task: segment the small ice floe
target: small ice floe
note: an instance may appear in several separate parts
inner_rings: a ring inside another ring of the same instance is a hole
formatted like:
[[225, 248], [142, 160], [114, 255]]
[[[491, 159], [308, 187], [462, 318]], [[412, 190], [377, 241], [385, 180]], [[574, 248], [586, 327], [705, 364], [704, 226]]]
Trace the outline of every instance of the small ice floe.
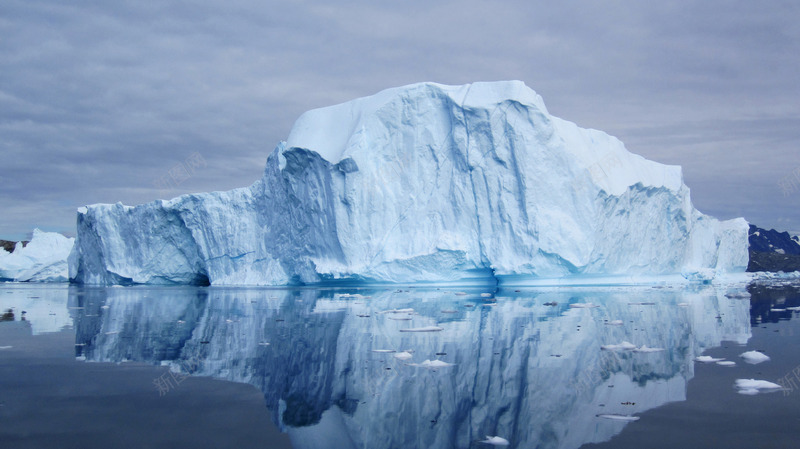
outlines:
[[177, 324], [183, 324], [186, 322], [183, 320], [177, 320]]
[[108, 331], [110, 332], [105, 332], [105, 335], [114, 335], [119, 333], [119, 331]]
[[412, 358], [412, 354], [410, 352], [406, 351], [401, 351], [403, 352], [395, 353], [394, 357], [400, 360], [407, 360], [411, 358]]
[[753, 364], [758, 364], [770, 360], [770, 357], [760, 352], [756, 351], [748, 351], [741, 354], [740, 353], [740, 357], [743, 358], [746, 363]]
[[484, 306], [495, 306], [499, 303], [495, 302], [490, 302], [492, 303], [487, 303], [481, 304]]
[[104, 305], [99, 308], [104, 309], [108, 309], [111, 307], [107, 305]]
[[10, 346], [11, 345], [7, 346], [0, 346], [0, 350], [10, 349], [14, 346]]
[[601, 347], [602, 350], [615, 351], [622, 351], [633, 350], [637, 348], [637, 346], [627, 341], [623, 341], [623, 342], [619, 344], [603, 345]]
[[487, 435], [486, 437], [487, 439], [480, 442], [487, 444], [495, 446], [507, 446], [510, 444], [508, 440], [499, 436], [491, 436]]
[[570, 304], [569, 307], [572, 308], [596, 308], [600, 306], [592, 303], [576, 303], [574, 304]]
[[80, 356], [76, 356], [75, 359], [77, 361], [86, 361], [86, 356], [82, 355]]
[[737, 379], [735, 382], [735, 387], [739, 390], [738, 394], [753, 395], [764, 392], [772, 392], [780, 390], [784, 388], [779, 385], [765, 380], [747, 379]]
[[373, 349], [372, 352], [375, 353], [395, 353], [396, 351], [397, 350], [385, 349]]
[[736, 366], [736, 363], [732, 361], [719, 361], [715, 364], [722, 366], [731, 367]]
[[387, 317], [391, 320], [395, 320], [404, 321], [412, 320], [412, 316], [408, 315], [404, 315], [406, 316], [391, 316]]
[[689, 307], [690, 304], [685, 302], [682, 302], [677, 304], [680, 307]]
[[634, 352], [643, 353], [647, 353], [660, 352], [666, 350], [663, 348], [651, 348], [645, 345], [642, 345], [642, 346], [633, 350]]
[[800, 311], [800, 306], [796, 306], [794, 307], [786, 307], [786, 310], [795, 312], [796, 311]]
[[446, 362], [439, 360], [426, 360], [419, 364], [410, 364], [410, 366], [415, 366], [423, 368], [432, 369], [443, 368], [447, 367], [454, 366], [454, 364]]
[[380, 312], [378, 313], [387, 314], [413, 314], [415, 309], [411, 308], [405, 308], [403, 309], [393, 309]]
[[258, 344], [261, 346], [268, 346], [271, 344], [268, 342], [259, 342]]
[[640, 419], [639, 417], [630, 415], [612, 414], [598, 414], [597, 417], [607, 419], [621, 421], [636, 421]]
[[441, 310], [441, 313], [450, 314], [454, 314], [458, 312], [456, 310], [448, 309], [444, 309], [446, 310]]
[[785, 312], [788, 310], [785, 308], [771, 308], [770, 311], [773, 312]]
[[624, 324], [622, 320], [613, 320], [606, 323], [604, 324], [609, 325], [616, 326], [620, 326]]
[[436, 326], [424, 326], [426, 327], [412, 328], [404, 329], [400, 329], [400, 332], [438, 332], [443, 330], [443, 328]]
[[722, 358], [714, 358], [710, 356], [704, 356], [699, 356], [695, 358], [695, 361], [703, 363], [713, 363], [723, 361], [726, 359]]

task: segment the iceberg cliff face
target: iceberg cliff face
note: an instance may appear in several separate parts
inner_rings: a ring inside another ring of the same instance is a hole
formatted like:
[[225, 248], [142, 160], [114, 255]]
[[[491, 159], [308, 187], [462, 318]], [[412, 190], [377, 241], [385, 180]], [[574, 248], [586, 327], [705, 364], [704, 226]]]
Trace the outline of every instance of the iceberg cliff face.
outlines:
[[70, 276], [74, 281], [95, 284], [136, 283], [196, 283], [268, 285], [321, 283], [337, 280], [388, 282], [462, 282], [473, 280], [521, 283], [551, 279], [618, 277], [683, 274], [687, 278], [706, 280], [722, 273], [744, 271], [747, 264], [748, 224], [742, 219], [720, 222], [694, 210], [679, 167], [661, 165], [628, 152], [620, 141], [599, 131], [578, 128], [575, 124], [550, 116], [541, 98], [519, 81], [450, 86], [427, 83], [387, 90], [366, 98], [307, 112], [297, 121], [288, 138], [269, 155], [263, 178], [247, 189], [184, 196], [139, 206], [93, 205], [78, 212], [78, 239], [70, 258]]

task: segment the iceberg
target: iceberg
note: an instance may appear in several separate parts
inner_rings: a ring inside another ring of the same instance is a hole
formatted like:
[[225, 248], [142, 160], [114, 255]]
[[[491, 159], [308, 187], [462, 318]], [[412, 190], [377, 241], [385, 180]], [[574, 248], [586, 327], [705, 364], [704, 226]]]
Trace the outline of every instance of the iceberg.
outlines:
[[13, 252], [10, 253], [0, 247], [0, 280], [20, 282], [68, 282], [68, 264], [67, 260], [73, 246], [75, 238], [68, 238], [58, 233], [52, 232], [44, 232], [35, 228], [31, 241], [25, 246], [20, 243], [16, 244]]
[[78, 209], [77, 240], [69, 261], [71, 281], [88, 284], [320, 285], [335, 282], [378, 283], [462, 283], [516, 285], [567, 283], [641, 283], [655, 277], [706, 283], [746, 269], [748, 261], [748, 224], [742, 218], [722, 222], [698, 212], [691, 204], [689, 188], [683, 183], [681, 167], [660, 164], [628, 152], [618, 139], [550, 115], [541, 97], [520, 81], [506, 81], [450, 86], [426, 82], [395, 88], [348, 102], [307, 112], [298, 119], [287, 138], [268, 155], [264, 176], [249, 187], [223, 192], [192, 194], [131, 207], [120, 204], [98, 204]]

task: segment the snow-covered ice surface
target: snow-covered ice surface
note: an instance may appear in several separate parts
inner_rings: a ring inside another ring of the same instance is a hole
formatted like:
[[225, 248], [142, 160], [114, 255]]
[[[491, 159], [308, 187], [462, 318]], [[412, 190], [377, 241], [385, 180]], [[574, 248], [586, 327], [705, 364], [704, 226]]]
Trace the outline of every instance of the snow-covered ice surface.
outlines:
[[[724, 341], [746, 343], [750, 337], [749, 300], [724, 296], [724, 291], [712, 288], [678, 289], [639, 288], [498, 290], [494, 308], [465, 307], [483, 302], [478, 291], [462, 295], [443, 289], [412, 289], [408, 292], [363, 288], [356, 299], [340, 289], [268, 289], [165, 287], [96, 288], [70, 287], [69, 305], [75, 314], [76, 342], [87, 361], [117, 362], [131, 360], [169, 366], [179, 372], [191, 365], [193, 374], [253, 384], [263, 393], [275, 422], [290, 435], [295, 448], [319, 449], [331, 446], [357, 448], [410, 447], [438, 448], [481, 447], [488, 436], [498, 436], [514, 447], [577, 448], [586, 443], [607, 441], [648, 410], [670, 402], [685, 400], [687, 384], [694, 375], [694, 358]], [[602, 351], [601, 344], [628, 341], [636, 348], [657, 347], [664, 351], [649, 353]], [[413, 309], [414, 322], [391, 320], [392, 312]], [[400, 331], [422, 326], [439, 326], [440, 332], [405, 333]], [[653, 305], [631, 307], [631, 299], [645, 299]], [[593, 303], [593, 308], [569, 308], [572, 303]], [[612, 318], [624, 321], [625, 326], [606, 326]]]
[[78, 210], [78, 239], [70, 258], [70, 278], [85, 284], [168, 284], [257, 285], [322, 284], [335, 281], [390, 283], [433, 282], [474, 282], [484, 284], [612, 284], [675, 280], [707, 282], [745, 269], [748, 261], [748, 224], [742, 219], [721, 222], [694, 210], [679, 167], [662, 165], [628, 152], [620, 141], [600, 131], [584, 129], [549, 114], [540, 96], [519, 81], [452, 86], [424, 83], [386, 90], [373, 96], [307, 112], [298, 119], [288, 137], [269, 154], [264, 175], [250, 187], [224, 192], [187, 195], [137, 206], [95, 205]]
[[0, 247], [0, 280], [22, 282], [68, 282], [68, 266], [67, 259], [73, 247], [74, 238], [68, 238], [58, 233], [52, 232], [45, 232], [35, 229], [30, 242], [24, 247], [19, 242], [11, 254]]

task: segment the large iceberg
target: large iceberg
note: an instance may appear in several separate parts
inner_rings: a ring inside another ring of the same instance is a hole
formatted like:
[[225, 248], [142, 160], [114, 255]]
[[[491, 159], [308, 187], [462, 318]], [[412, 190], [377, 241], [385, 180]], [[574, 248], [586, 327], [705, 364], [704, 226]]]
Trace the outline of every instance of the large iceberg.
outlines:
[[307, 112], [296, 122], [286, 142], [281, 142], [269, 155], [263, 177], [251, 186], [226, 192], [187, 195], [133, 207], [101, 204], [79, 209], [77, 221], [78, 238], [70, 257], [70, 279], [91, 284], [164, 283], [208, 283], [216, 285], [264, 285], [313, 284], [343, 281], [400, 283], [417, 282], [498, 282], [502, 283], [599, 282], [633, 282], [653, 276], [671, 276], [706, 281], [730, 272], [743, 272], [748, 262], [748, 224], [742, 219], [721, 222], [694, 210], [679, 167], [659, 164], [628, 152], [620, 141], [600, 131], [584, 129], [549, 114], [540, 96], [518, 80], [455, 86], [424, 83], [386, 90], [372, 96]]
[[16, 245], [13, 252], [10, 253], [0, 247], [0, 281], [35, 282], [66, 282], [68, 278], [68, 266], [67, 259], [73, 247], [74, 238], [68, 238], [58, 233], [52, 232], [45, 232], [35, 229], [31, 240], [25, 247], [20, 241]]

